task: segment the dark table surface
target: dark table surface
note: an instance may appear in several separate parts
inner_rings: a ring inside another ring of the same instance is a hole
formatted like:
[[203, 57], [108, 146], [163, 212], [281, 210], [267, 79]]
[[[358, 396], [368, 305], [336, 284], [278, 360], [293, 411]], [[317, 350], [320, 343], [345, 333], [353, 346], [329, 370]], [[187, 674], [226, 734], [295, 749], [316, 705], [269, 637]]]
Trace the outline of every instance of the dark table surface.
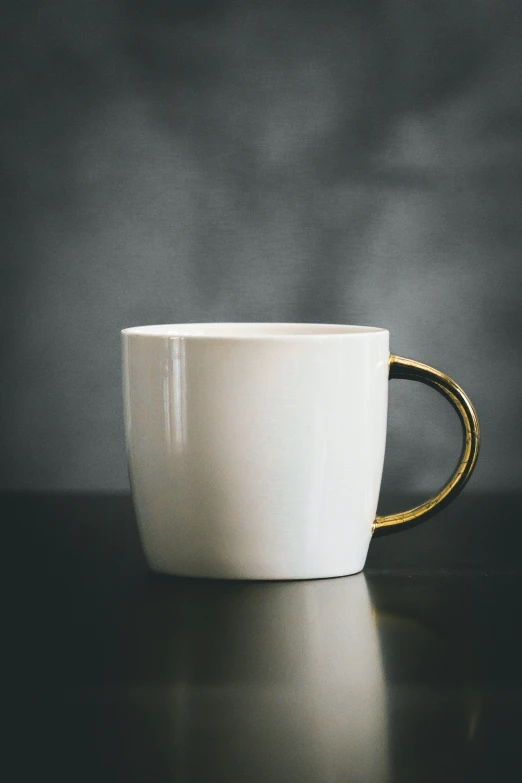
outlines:
[[5, 585], [4, 648], [7, 652], [3, 706], [9, 729], [4, 731], [3, 780], [132, 781], [307, 783], [347, 781], [483, 781], [522, 780], [522, 637], [519, 631], [522, 588], [522, 497], [466, 494], [438, 516], [413, 530], [373, 539], [364, 573], [341, 579], [286, 583], [224, 582], [169, 578], [148, 574], [128, 496], [8, 495], [1, 496]]

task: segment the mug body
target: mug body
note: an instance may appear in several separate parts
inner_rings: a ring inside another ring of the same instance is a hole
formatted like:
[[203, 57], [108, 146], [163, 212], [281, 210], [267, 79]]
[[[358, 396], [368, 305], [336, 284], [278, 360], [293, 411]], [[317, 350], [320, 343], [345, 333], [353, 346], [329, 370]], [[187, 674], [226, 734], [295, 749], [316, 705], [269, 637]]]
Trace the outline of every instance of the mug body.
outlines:
[[387, 419], [389, 331], [370, 327], [303, 324], [233, 324], [166, 325], [130, 328], [122, 331], [125, 427], [130, 481], [141, 540], [151, 570], [179, 576], [264, 580], [324, 578], [358, 573], [364, 566], [375, 519], [384, 458]]

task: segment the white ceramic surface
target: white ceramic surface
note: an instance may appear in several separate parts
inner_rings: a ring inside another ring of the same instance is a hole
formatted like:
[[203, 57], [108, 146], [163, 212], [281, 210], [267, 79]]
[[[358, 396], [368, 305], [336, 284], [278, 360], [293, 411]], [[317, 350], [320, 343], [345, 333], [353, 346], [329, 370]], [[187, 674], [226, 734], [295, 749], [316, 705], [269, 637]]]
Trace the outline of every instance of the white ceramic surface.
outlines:
[[370, 327], [300, 324], [182, 324], [130, 328], [122, 331], [126, 435], [130, 480], [143, 547], [151, 570], [174, 575], [239, 579], [300, 579], [332, 577], [356, 573], [364, 567], [377, 507], [385, 449], [388, 389], [389, 331]]

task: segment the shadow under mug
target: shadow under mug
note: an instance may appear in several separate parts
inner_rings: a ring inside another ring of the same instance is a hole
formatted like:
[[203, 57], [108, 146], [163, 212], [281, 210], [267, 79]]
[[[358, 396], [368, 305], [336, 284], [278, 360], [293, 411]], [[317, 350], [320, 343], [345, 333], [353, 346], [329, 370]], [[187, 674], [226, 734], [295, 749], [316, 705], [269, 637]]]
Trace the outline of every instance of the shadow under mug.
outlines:
[[[363, 570], [372, 533], [423, 520], [452, 501], [468, 480], [478, 457], [479, 427], [475, 411], [465, 392], [448, 376], [422, 363], [389, 354], [389, 332], [382, 328], [326, 324], [221, 323], [147, 326], [122, 330], [125, 428], [130, 481], [143, 550], [152, 571], [181, 576], [259, 580], [313, 579], [350, 575]], [[388, 380], [394, 377], [419, 381], [439, 391], [456, 410], [463, 428], [463, 445], [457, 467], [444, 487], [430, 500], [408, 511], [383, 517], [376, 516], [383, 466], [387, 424]]]

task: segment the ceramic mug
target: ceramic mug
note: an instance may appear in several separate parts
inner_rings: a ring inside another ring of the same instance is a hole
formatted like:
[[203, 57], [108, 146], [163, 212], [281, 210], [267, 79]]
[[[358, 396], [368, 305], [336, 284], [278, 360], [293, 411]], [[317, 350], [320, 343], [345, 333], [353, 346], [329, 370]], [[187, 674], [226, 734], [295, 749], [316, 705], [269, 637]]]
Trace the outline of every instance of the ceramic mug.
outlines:
[[[373, 531], [425, 518], [451, 501], [467, 482], [477, 460], [480, 431], [473, 405], [460, 387], [446, 375], [426, 365], [389, 354], [389, 332], [382, 328], [326, 324], [246, 323], [149, 325], [122, 330], [125, 428], [130, 482], [141, 539], [147, 561], [152, 571], [181, 576], [262, 580], [326, 578], [354, 574], [363, 569]], [[464, 440], [458, 466], [436, 497], [407, 512], [376, 518], [385, 449], [389, 378], [407, 378], [425, 383], [442, 393], [457, 411], [463, 427]]]

